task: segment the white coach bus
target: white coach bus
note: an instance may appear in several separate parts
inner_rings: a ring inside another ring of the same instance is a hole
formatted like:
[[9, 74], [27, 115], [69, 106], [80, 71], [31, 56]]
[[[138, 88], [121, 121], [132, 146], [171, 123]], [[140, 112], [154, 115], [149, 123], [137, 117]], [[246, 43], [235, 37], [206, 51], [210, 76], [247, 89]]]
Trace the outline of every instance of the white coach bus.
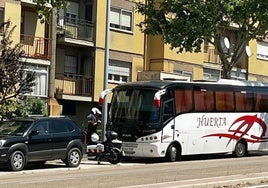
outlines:
[[179, 160], [181, 156], [201, 154], [233, 154], [238, 157], [242, 157], [251, 152], [263, 152], [268, 151], [268, 133], [267, 129], [268, 119], [268, 85], [255, 82], [227, 80], [221, 80], [217, 82], [193, 82], [171, 81], [143, 81], [128, 83], [116, 86], [114, 89], [103, 91], [100, 96], [100, 104], [109, 92], [113, 92], [109, 113], [109, 120], [113, 128], [118, 133], [119, 139], [123, 140], [123, 150], [126, 157], [165, 157], [169, 161], [174, 161]]

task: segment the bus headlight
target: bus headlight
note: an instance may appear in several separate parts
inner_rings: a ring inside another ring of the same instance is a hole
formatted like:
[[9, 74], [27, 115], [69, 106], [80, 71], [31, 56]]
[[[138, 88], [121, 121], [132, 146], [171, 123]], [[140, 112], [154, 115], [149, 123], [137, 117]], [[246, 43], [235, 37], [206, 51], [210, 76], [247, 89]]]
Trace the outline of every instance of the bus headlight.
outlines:
[[147, 137], [143, 137], [139, 140], [147, 142], [145, 141], [151, 141], [156, 142], [154, 141], [159, 141], [158, 137], [156, 136], [145, 136]]

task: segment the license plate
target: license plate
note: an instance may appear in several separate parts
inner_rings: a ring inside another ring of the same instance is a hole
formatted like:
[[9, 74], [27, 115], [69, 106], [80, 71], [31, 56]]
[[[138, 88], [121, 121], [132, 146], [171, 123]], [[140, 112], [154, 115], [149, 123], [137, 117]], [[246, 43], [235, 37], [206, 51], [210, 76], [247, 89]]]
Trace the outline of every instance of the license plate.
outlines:
[[127, 147], [123, 147], [123, 150], [126, 151], [134, 151], [134, 148]]

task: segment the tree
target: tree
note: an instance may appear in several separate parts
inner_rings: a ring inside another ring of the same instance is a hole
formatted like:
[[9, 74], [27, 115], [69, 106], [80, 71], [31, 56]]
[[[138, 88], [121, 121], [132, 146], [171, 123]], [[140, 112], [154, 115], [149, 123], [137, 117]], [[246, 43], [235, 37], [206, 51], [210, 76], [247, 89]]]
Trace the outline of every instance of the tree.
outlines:
[[67, 0], [33, 0], [34, 3], [36, 3], [36, 8], [38, 16], [41, 21], [41, 23], [48, 22], [50, 17], [51, 14], [52, 16], [53, 9], [51, 8], [56, 8], [58, 10], [66, 8], [67, 4]]
[[4, 30], [3, 31], [3, 35], [1, 40], [0, 49], [0, 112], [1, 118], [4, 118], [2, 114], [7, 105], [13, 103], [12, 101], [24, 98], [26, 93], [32, 92], [32, 88], [35, 84], [35, 72], [28, 72], [25, 70], [26, 66], [25, 62], [20, 61], [22, 56], [23, 58], [24, 52], [22, 49], [22, 44], [17, 44], [12, 46], [13, 41], [10, 39], [15, 28], [11, 26], [11, 21], [6, 22], [1, 24], [0, 29]]
[[[245, 52], [245, 49], [251, 39], [263, 40], [266, 37], [268, 29], [268, 1], [258, 0], [174, 0], [147, 0], [145, 4], [141, 2], [135, 4], [138, 12], [145, 16], [145, 20], [138, 24], [142, 31], [147, 34], [158, 35], [163, 35], [165, 43], [170, 44], [172, 48], [176, 48], [180, 52], [200, 52], [202, 43], [207, 42], [215, 46], [219, 53], [222, 67], [222, 78], [230, 78], [232, 67], [236, 66], [242, 56]], [[224, 51], [224, 47], [222, 44], [222, 40], [226, 35], [227, 30], [235, 31], [236, 35], [236, 40], [232, 42], [232, 50]]]
[[47, 115], [47, 109], [45, 101], [39, 98], [30, 96], [27, 96], [24, 101], [19, 101], [19, 105], [16, 112], [16, 115], [20, 116], [35, 115]]

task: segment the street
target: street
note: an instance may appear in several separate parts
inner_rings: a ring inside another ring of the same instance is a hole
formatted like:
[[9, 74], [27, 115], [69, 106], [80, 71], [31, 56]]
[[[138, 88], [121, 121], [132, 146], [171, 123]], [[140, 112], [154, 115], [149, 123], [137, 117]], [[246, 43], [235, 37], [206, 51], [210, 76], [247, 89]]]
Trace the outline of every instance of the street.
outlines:
[[[243, 158], [232, 158], [228, 156], [219, 156], [207, 157], [199, 156], [186, 158], [181, 161], [173, 163], [167, 163], [160, 160], [144, 159], [140, 159], [128, 162], [123, 162], [117, 165], [112, 165], [106, 162], [102, 162], [99, 166], [96, 161], [89, 161], [85, 158], [78, 168], [68, 168], [60, 161], [48, 162], [45, 166], [41, 168], [30, 166], [24, 170], [19, 172], [10, 172], [5, 169], [0, 169], [0, 188], [12, 188], [16, 187], [25, 188], [57, 188], [61, 187], [80, 188], [90, 187], [94, 188], [133, 187], [201, 187], [200, 185], [209, 188], [209, 180], [221, 182], [225, 180], [224, 184], [227, 186], [232, 182], [231, 177], [242, 182], [236, 184], [250, 185], [253, 180], [249, 179], [261, 174], [265, 176], [258, 179], [254, 180], [256, 184], [266, 181], [266, 174], [268, 180], [268, 155], [261, 156], [251, 156]], [[217, 187], [214, 185], [210, 185], [212, 187]]]

